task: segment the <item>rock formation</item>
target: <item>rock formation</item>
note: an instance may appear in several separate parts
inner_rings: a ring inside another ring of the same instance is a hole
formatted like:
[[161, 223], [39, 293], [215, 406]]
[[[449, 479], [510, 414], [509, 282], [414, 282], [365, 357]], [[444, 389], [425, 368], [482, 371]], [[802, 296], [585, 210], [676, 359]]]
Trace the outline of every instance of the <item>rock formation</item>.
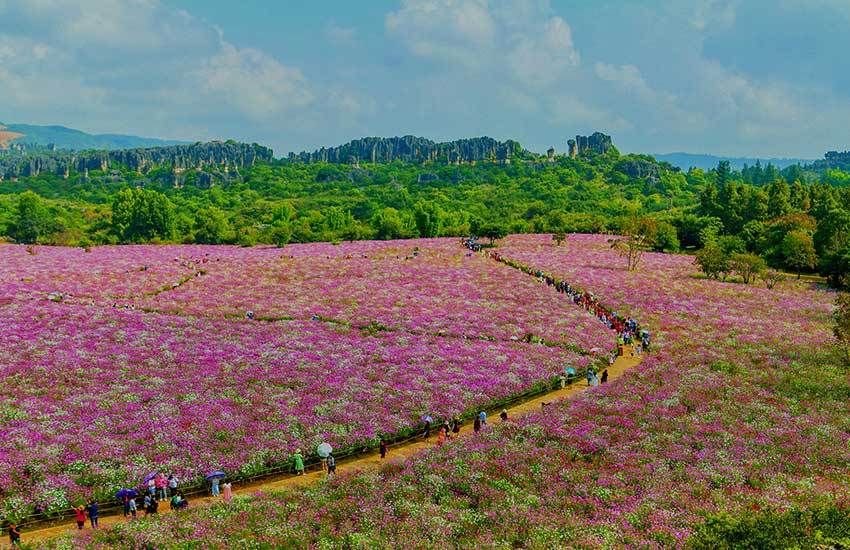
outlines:
[[568, 140], [568, 146], [569, 156], [572, 158], [589, 153], [602, 154], [610, 150], [613, 146], [611, 137], [600, 132], [596, 132], [589, 136], [583, 136], [577, 135], [575, 140]]
[[482, 161], [509, 163], [511, 159], [525, 152], [518, 142], [510, 140], [503, 142], [487, 137], [465, 139], [441, 143], [437, 143], [425, 138], [410, 136], [386, 138], [371, 137], [354, 140], [344, 145], [330, 148], [322, 148], [312, 152], [290, 153], [288, 158], [292, 161], [309, 162], [323, 162], [343, 164], [355, 164], [359, 162], [386, 163], [396, 160], [419, 163], [431, 161], [458, 164]]
[[[188, 170], [207, 171], [227, 176], [232, 173], [238, 175], [240, 169], [258, 162], [268, 162], [274, 159], [272, 149], [255, 144], [247, 144], [227, 141], [163, 147], [100, 151], [73, 152], [69, 151], [52, 151], [45, 149], [37, 149], [32, 152], [24, 149], [4, 151], [0, 155], [0, 177], [7, 179], [29, 176], [36, 176], [46, 173], [68, 178], [73, 173], [84, 174], [87, 178], [90, 171], [106, 172], [112, 167], [121, 167], [145, 174], [156, 168], [169, 166], [176, 175]], [[208, 179], [201, 177], [202, 183]]]

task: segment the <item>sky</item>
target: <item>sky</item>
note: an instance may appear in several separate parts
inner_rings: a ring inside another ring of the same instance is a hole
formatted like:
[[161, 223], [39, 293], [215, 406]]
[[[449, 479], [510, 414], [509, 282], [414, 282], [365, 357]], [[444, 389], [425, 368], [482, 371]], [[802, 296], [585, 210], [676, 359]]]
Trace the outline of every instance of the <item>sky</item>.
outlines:
[[271, 145], [277, 155], [339, 144], [364, 136], [419, 135], [440, 141], [484, 135], [517, 140], [533, 151], [565, 150], [567, 138], [599, 130], [612, 135], [620, 151], [656, 153], [679, 151], [736, 156], [819, 158], [825, 151], [850, 147], [850, 0], [309, 0], [0, 0], [0, 121], [7, 123], [60, 124], [94, 133], [119, 133], [184, 140], [234, 139]]

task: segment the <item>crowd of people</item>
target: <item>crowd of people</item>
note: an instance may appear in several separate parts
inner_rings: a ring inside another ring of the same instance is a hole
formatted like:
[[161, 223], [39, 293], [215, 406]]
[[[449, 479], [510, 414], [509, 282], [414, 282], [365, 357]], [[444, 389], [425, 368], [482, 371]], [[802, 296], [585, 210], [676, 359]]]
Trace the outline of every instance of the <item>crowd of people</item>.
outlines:
[[[602, 305], [592, 292], [586, 292], [576, 288], [565, 281], [557, 278], [538, 269], [534, 269], [521, 263], [502, 256], [498, 251], [486, 250], [485, 255], [489, 258], [517, 269], [535, 277], [541, 282], [551, 287], [558, 292], [566, 295], [577, 305], [594, 315], [597, 319], [617, 334], [618, 350], [618, 355], [625, 355], [626, 347], [630, 347], [633, 353], [638, 353], [649, 348], [651, 336], [648, 330], [640, 327], [637, 321], [630, 317], [624, 317]], [[479, 252], [484, 249], [474, 236], [462, 240], [464, 246], [472, 252]]]

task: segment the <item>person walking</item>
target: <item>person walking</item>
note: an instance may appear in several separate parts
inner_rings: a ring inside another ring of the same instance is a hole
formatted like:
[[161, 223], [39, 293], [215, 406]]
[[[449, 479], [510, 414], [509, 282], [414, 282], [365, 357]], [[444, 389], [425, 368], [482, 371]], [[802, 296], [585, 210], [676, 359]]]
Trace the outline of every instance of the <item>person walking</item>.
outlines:
[[143, 506], [145, 513], [145, 515], [149, 515], [151, 512], [151, 503], [153, 500], [150, 496], [149, 494], [146, 494], [143, 501]]
[[293, 456], [294, 468], [297, 475], [303, 475], [305, 470], [303, 457], [300, 449], [297, 449]]
[[502, 422], [506, 422], [508, 418], [508, 414], [506, 409], [503, 409], [500, 414], [500, 418]]
[[452, 421], [452, 433], [456, 436], [460, 433], [461, 425], [461, 423], [459, 419], [455, 416]]
[[20, 540], [21, 536], [20, 532], [15, 523], [9, 523], [8, 533], [9, 537], [11, 546], [15, 547], [20, 545]]
[[170, 474], [167, 479], [168, 488], [169, 492], [169, 496], [173, 496], [178, 491], [179, 480], [176, 475]]
[[480, 432], [481, 428], [481, 421], [480, 416], [476, 416], [474, 420], [473, 427], [474, 432], [476, 433]]
[[86, 521], [86, 514], [84, 506], [81, 505], [74, 508], [75, 516], [75, 520], [79, 531], [83, 529]]
[[137, 516], [137, 504], [135, 498], [130, 498], [128, 504], [128, 509], [131, 516], [134, 520]]
[[222, 497], [225, 503], [230, 503], [232, 499], [233, 494], [232, 493], [232, 483], [228, 482], [222, 485], [222, 489], [223, 489], [222, 493]]
[[386, 456], [388, 451], [388, 447], [386, 443], [383, 439], [380, 439], [379, 446], [379, 451], [381, 460], [384, 460]]
[[482, 428], [486, 426], [487, 422], [487, 415], [485, 411], [481, 410], [478, 415], [481, 422], [481, 424]]
[[432, 418], [428, 417], [424, 419], [424, 424], [423, 439], [427, 440], [430, 436], [431, 424], [431, 419]]
[[218, 497], [220, 494], [220, 478], [218, 477], [214, 477], [211, 481], [211, 495], [214, 497]]
[[98, 529], [99, 508], [97, 500], [92, 500], [88, 506], [87, 509], [88, 516], [91, 524], [92, 529]]
[[438, 433], [437, 442], [437, 446], [441, 446], [445, 443], [447, 438], [446, 431], [444, 427], [441, 427]]
[[335, 459], [331, 453], [327, 457], [327, 474], [328, 478], [334, 477], [336, 472], [336, 466]]
[[607, 383], [609, 375], [607, 369], [605, 369], [602, 374], [601, 381], [603, 384]]

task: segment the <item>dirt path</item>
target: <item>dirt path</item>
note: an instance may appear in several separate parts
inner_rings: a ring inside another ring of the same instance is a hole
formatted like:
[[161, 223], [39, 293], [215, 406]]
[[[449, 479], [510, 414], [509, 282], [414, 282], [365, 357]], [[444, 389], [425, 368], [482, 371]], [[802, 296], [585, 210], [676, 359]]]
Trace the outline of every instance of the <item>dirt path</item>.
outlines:
[[[326, 478], [326, 474], [320, 470], [314, 470], [299, 476], [288, 475], [255, 483], [234, 487], [234, 494], [251, 495], [258, 491], [302, 487], [317, 483]], [[559, 389], [518, 404], [507, 409], [509, 419], [528, 414], [540, 409], [543, 404], [553, 403], [572, 398], [589, 388], [585, 380], [580, 380], [563, 389]], [[38, 543], [68, 533], [76, 532], [76, 525], [73, 521], [31, 531], [22, 531], [22, 542], [27, 543]], [[436, 444], [436, 430], [430, 439], [407, 442], [390, 447], [387, 460], [402, 461]], [[380, 467], [381, 461], [377, 451], [348, 459], [337, 461], [338, 471], [355, 472], [373, 470]], [[641, 357], [628, 355], [616, 359], [614, 364], [608, 367], [609, 381], [619, 378], [627, 371], [640, 363]], [[99, 522], [102, 528], [127, 521], [123, 516], [118, 515], [102, 516]], [[218, 499], [212, 497], [190, 499], [191, 507], [206, 506]], [[461, 426], [460, 437], [470, 437], [473, 433], [472, 424], [468, 423]], [[488, 411], [488, 424], [499, 423], [498, 411]], [[160, 514], [171, 512], [167, 503], [163, 502], [160, 507]]]

